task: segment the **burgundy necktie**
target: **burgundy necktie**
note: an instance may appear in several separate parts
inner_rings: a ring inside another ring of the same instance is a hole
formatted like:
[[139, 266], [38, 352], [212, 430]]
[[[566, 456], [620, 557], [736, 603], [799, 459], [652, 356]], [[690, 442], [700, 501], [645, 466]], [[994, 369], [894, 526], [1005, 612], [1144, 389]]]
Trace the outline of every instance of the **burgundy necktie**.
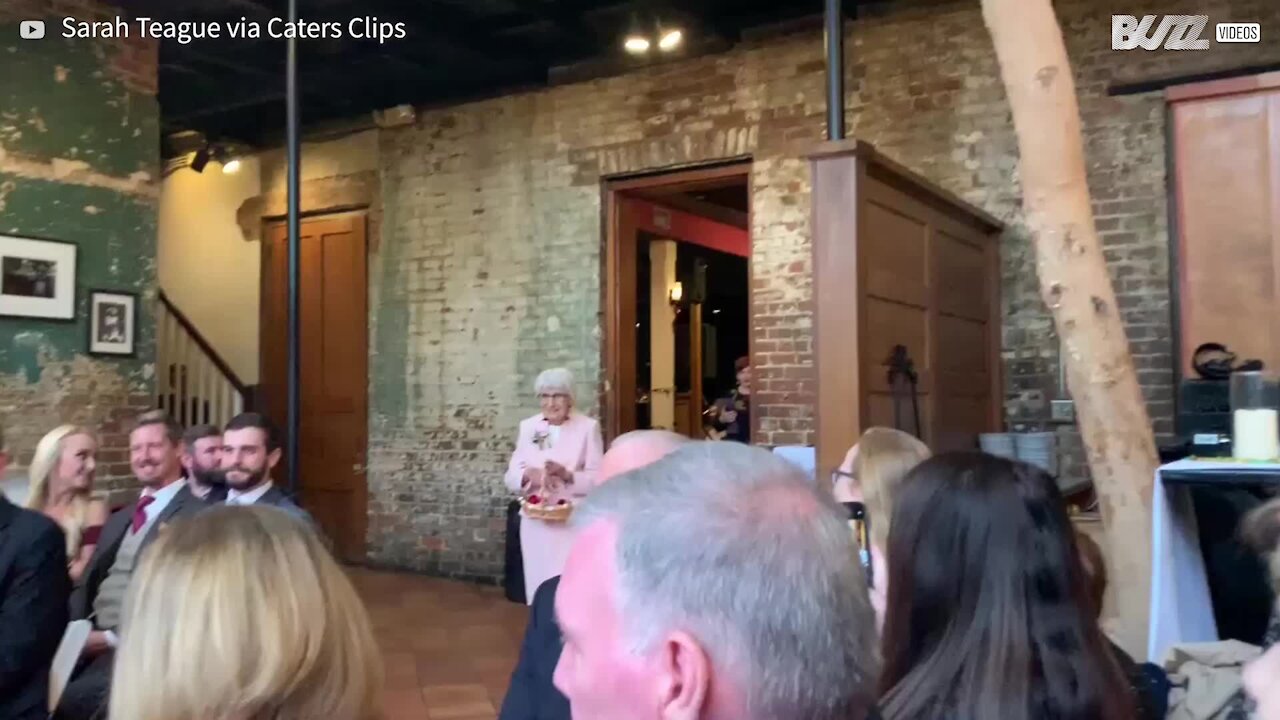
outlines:
[[140, 498], [137, 503], [132, 518], [131, 531], [136, 534], [146, 523], [146, 516], [145, 509], [155, 500], [154, 496], [147, 495]]

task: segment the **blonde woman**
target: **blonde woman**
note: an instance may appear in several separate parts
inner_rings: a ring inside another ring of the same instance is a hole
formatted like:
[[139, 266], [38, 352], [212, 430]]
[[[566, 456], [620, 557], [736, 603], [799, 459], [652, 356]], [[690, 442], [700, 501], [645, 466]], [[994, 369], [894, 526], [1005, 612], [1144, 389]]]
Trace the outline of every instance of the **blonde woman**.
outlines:
[[96, 467], [97, 442], [92, 433], [85, 428], [73, 425], [63, 425], [46, 434], [38, 443], [29, 469], [29, 489], [27, 507], [42, 513], [57, 522], [65, 534], [69, 573], [73, 582], [79, 579], [91, 557], [108, 514], [106, 504], [91, 497]]
[[845, 503], [858, 502], [863, 504], [869, 528], [869, 547], [865, 549], [870, 557], [872, 582], [871, 599], [879, 621], [883, 622], [887, 588], [887, 568], [884, 557], [894, 496], [900, 483], [913, 468], [931, 456], [929, 448], [913, 435], [891, 428], [873, 427], [864, 433], [857, 443], [849, 450], [842, 464], [832, 475], [833, 494], [838, 501]]
[[218, 506], [167, 527], [147, 555], [127, 594], [121, 643], [115, 661], [108, 716], [138, 720], [375, 720], [382, 718], [383, 669], [366, 610], [348, 579], [311, 529], [279, 508], [259, 506]]

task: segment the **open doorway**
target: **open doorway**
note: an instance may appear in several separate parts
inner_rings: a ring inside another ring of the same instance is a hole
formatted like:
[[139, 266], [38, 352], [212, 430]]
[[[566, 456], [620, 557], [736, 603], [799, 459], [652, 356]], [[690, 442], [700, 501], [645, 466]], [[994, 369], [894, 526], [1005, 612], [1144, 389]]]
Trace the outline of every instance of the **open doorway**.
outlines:
[[749, 163], [736, 164], [614, 181], [606, 185], [608, 228], [606, 255], [606, 425], [610, 438], [635, 429], [663, 428], [696, 438], [712, 437], [750, 442], [753, 428], [748, 371], [739, 373], [750, 354], [750, 300]]

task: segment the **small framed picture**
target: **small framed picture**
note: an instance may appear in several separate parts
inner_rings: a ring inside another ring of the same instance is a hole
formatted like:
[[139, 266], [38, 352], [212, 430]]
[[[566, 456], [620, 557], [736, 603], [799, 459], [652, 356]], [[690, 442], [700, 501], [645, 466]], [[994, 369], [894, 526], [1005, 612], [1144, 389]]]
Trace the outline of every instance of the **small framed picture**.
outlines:
[[77, 246], [73, 243], [33, 238], [0, 235], [0, 315], [14, 317], [75, 320]]
[[93, 355], [134, 356], [137, 331], [137, 294], [113, 291], [91, 290], [89, 298], [89, 353]]

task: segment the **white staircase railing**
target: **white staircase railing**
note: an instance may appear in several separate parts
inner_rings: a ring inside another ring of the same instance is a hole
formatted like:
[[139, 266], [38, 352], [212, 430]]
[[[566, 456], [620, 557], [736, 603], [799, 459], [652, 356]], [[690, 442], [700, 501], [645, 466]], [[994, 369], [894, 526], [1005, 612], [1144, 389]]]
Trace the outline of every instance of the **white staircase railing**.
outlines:
[[158, 295], [155, 399], [156, 406], [164, 410], [185, 427], [198, 424], [210, 424], [221, 427], [244, 409], [247, 397], [247, 388], [186, 317], [178, 310], [161, 290]]

